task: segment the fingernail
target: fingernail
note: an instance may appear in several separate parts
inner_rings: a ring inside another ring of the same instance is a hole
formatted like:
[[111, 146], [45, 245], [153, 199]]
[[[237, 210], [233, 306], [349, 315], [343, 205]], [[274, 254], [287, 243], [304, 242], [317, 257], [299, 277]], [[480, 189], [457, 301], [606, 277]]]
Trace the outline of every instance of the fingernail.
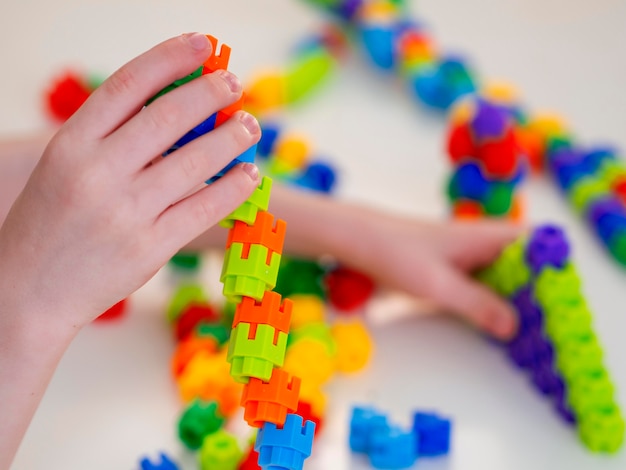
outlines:
[[255, 135], [260, 132], [260, 127], [255, 117], [250, 114], [246, 112], [238, 112], [238, 117], [250, 134]]
[[259, 180], [259, 171], [257, 166], [251, 163], [243, 163], [241, 166], [242, 170], [253, 180], [251, 181], [258, 182]]
[[220, 69], [215, 72], [226, 82], [229, 88], [233, 93], [237, 93], [241, 91], [242, 87], [241, 83], [236, 75], [224, 69]]
[[206, 35], [199, 33], [188, 33], [184, 35], [185, 40], [186, 39], [193, 49], [200, 51], [206, 49], [210, 43]]

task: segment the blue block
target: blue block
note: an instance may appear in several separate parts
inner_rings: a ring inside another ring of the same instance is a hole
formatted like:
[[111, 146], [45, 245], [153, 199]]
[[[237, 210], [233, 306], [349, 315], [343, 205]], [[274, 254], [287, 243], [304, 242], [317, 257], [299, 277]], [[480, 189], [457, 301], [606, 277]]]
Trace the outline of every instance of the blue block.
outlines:
[[141, 459], [140, 464], [141, 470], [178, 470], [179, 468], [165, 453], [160, 454], [161, 463], [153, 463], [147, 458]]
[[370, 458], [370, 462], [373, 467], [383, 469], [402, 469], [410, 467], [414, 464], [418, 456], [417, 442], [414, 433], [409, 431], [404, 431], [397, 427], [393, 426], [377, 430], [373, 433], [368, 454]]
[[199, 125], [192, 129], [195, 133], [199, 135], [203, 135], [215, 129], [215, 126], [217, 117], [217, 113], [215, 113], [201, 123]]
[[316, 191], [328, 194], [331, 193], [335, 186], [336, 180], [337, 179], [335, 170], [329, 164], [319, 161], [311, 163], [307, 166], [302, 174], [297, 177], [294, 181], [296, 185]]
[[432, 413], [416, 412], [414, 416], [413, 430], [417, 444], [419, 454], [425, 456], [436, 456], [448, 454], [450, 449], [451, 431], [451, 421], [436, 414]]
[[314, 437], [315, 425], [312, 421], [306, 421], [303, 427], [303, 418], [295, 414], [287, 414], [286, 422], [281, 430], [274, 423], [266, 422], [258, 432], [254, 448], [259, 453], [258, 464], [265, 470], [301, 470], [305, 459], [311, 455], [313, 441]]
[[352, 413], [350, 424], [349, 444], [352, 451], [360, 453], [368, 453], [370, 448], [370, 443], [372, 435], [379, 430], [383, 430], [388, 428], [387, 417], [373, 408], [369, 407], [354, 407]]
[[395, 31], [390, 27], [374, 25], [364, 27], [361, 32], [361, 39], [371, 61], [378, 67], [385, 70], [390, 70], [394, 67], [395, 57], [394, 53], [395, 45]]
[[262, 134], [260, 140], [257, 145], [257, 153], [259, 157], [266, 158], [272, 154], [275, 143], [277, 138], [279, 134], [279, 130], [278, 126], [271, 124], [261, 124], [261, 130]]
[[257, 145], [255, 144], [247, 150], [234, 159], [225, 167], [219, 172], [208, 180], [205, 183], [210, 184], [216, 181], [226, 174], [226, 173], [236, 165], [240, 163], [254, 163], [256, 153]]
[[460, 198], [464, 198], [479, 201], [484, 201], [489, 190], [490, 184], [488, 180], [483, 175], [480, 166], [472, 161], [461, 165], [458, 167], [454, 176], [456, 188]]

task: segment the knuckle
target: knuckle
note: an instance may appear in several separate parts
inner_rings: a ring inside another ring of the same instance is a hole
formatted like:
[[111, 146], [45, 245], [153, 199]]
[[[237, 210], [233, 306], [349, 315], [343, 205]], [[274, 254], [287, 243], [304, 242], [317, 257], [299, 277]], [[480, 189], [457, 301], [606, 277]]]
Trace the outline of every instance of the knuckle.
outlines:
[[151, 124], [155, 130], [164, 130], [174, 126], [179, 122], [181, 115], [180, 108], [169, 99], [165, 99], [148, 107], [144, 110], [148, 114]]
[[134, 93], [137, 88], [137, 80], [134, 74], [129, 70], [128, 66], [123, 66], [114, 73], [107, 81], [107, 85], [113, 94], [124, 95], [131, 93]]
[[193, 206], [193, 213], [192, 215], [199, 224], [203, 226], [208, 226], [212, 225], [217, 222], [218, 218], [217, 212], [215, 206], [207, 200], [202, 200]]
[[201, 161], [199, 158], [195, 158], [191, 153], [190, 155], [181, 156], [179, 162], [180, 160], [181, 169], [185, 178], [186, 179], [197, 178], [201, 171], [203, 166]]

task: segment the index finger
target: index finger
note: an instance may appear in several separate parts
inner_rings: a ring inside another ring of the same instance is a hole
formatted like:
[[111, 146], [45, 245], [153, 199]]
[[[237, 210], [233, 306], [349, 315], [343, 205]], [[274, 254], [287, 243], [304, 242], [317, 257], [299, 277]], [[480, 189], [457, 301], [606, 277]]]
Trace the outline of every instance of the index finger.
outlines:
[[211, 43], [205, 35], [198, 33], [190, 33], [166, 40], [122, 66], [99, 87], [92, 94], [82, 107], [68, 120], [68, 130], [88, 139], [100, 139], [107, 136], [142, 109], [147, 100], [174, 81], [192, 73], [209, 57], [212, 51]]

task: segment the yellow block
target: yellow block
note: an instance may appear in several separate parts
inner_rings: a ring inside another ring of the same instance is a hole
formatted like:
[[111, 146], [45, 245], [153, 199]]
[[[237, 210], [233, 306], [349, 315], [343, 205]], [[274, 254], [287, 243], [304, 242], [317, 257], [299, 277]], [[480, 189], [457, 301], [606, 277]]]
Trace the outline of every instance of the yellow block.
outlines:
[[337, 344], [336, 367], [338, 371], [346, 373], [351, 373], [359, 371], [366, 367], [370, 360], [374, 348], [372, 339], [368, 331], [362, 322], [358, 321], [345, 321], [341, 320], [332, 325], [331, 332]]

